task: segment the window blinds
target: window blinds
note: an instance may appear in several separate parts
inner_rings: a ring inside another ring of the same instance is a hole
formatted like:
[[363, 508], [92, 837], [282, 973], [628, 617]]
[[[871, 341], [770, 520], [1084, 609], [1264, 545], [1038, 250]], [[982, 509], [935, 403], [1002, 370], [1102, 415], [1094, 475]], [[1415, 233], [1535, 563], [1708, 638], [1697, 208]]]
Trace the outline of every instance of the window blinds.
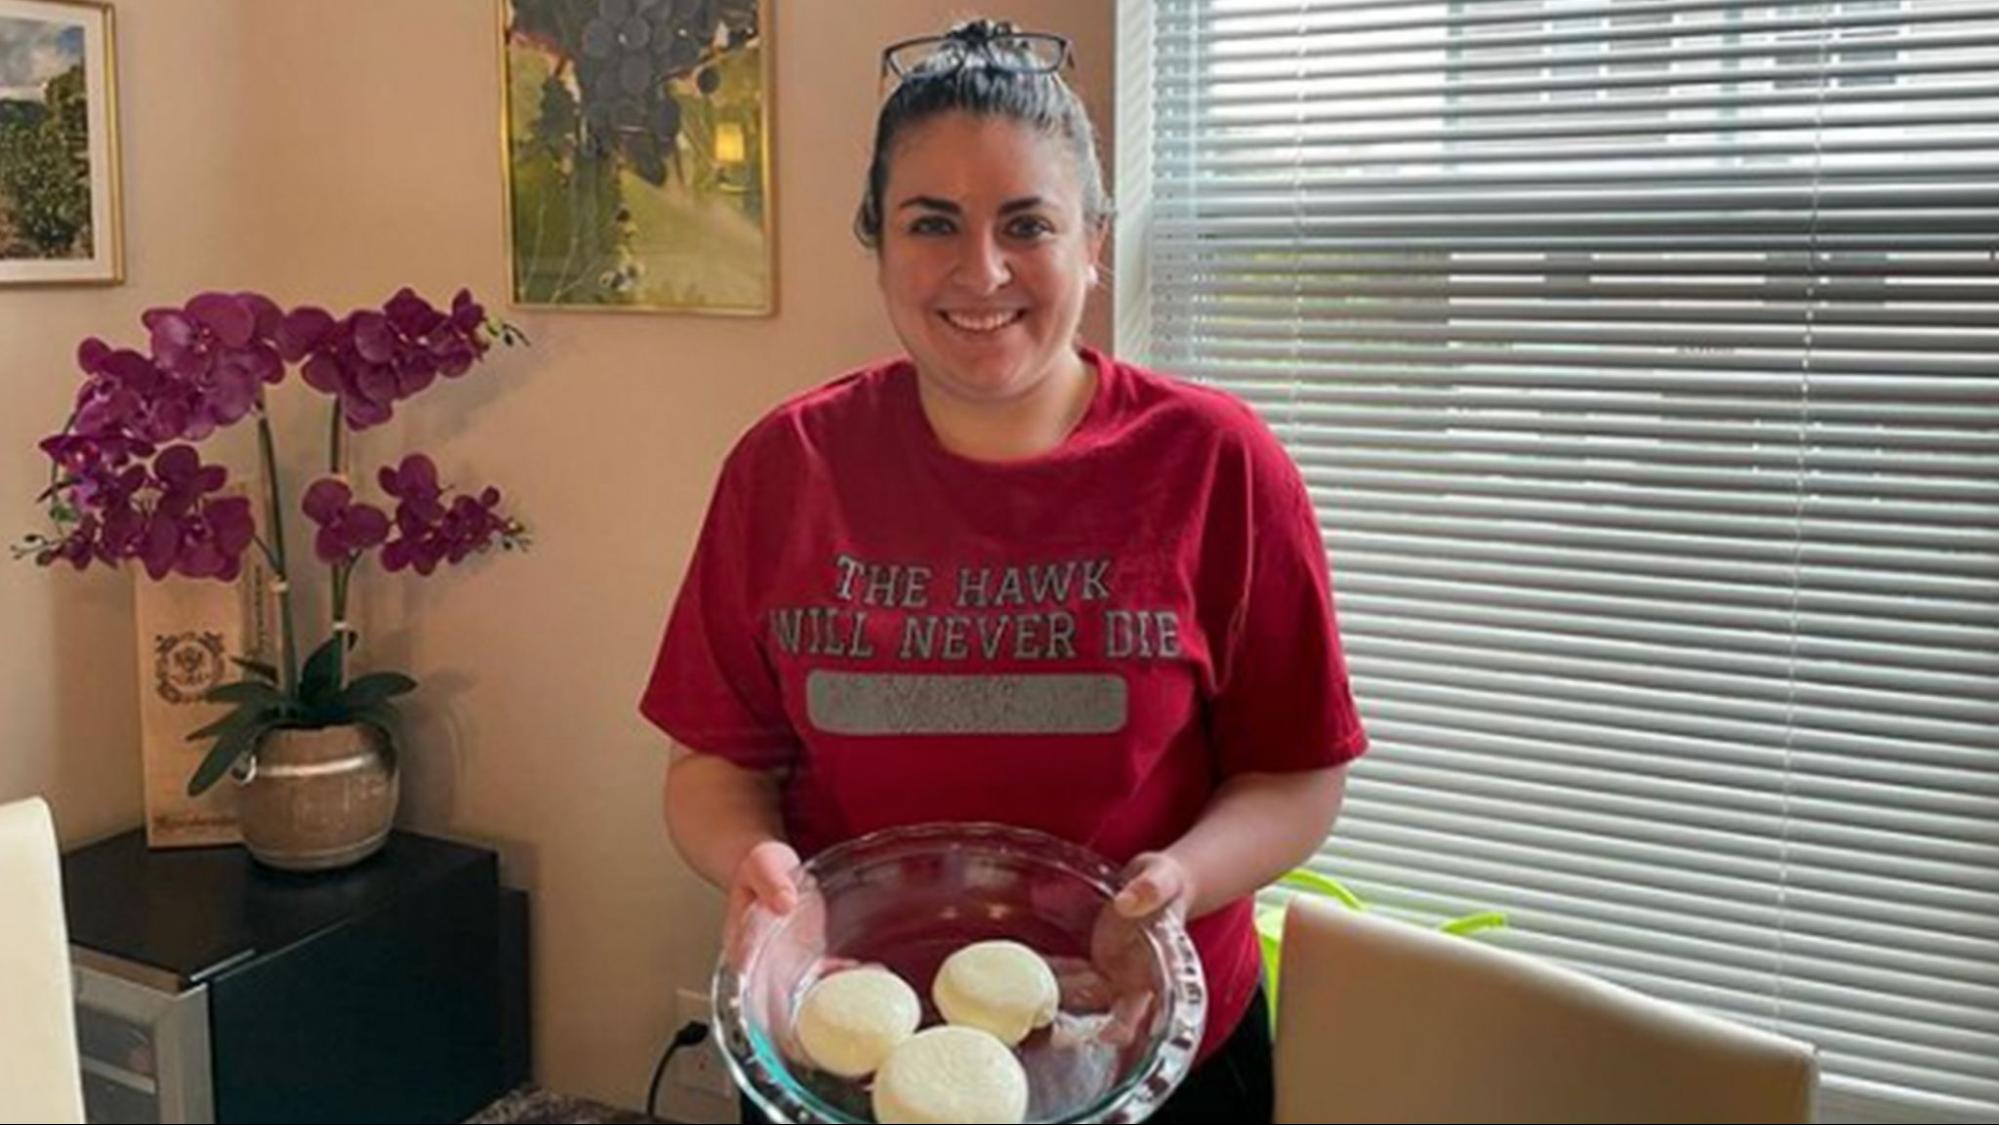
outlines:
[[1893, 0], [1761, 5], [1700, 0], [1153, 0], [1143, 32], [1151, 53], [1145, 248], [1151, 362], [1228, 388], [1258, 406], [1300, 463], [1322, 514], [1356, 686], [1375, 741], [1320, 865], [1384, 906], [1419, 913], [1499, 908], [1513, 921], [1499, 939], [1819, 1044], [1827, 1087], [1929, 1117], [1992, 1120], [1999, 1104], [1999, 3]]

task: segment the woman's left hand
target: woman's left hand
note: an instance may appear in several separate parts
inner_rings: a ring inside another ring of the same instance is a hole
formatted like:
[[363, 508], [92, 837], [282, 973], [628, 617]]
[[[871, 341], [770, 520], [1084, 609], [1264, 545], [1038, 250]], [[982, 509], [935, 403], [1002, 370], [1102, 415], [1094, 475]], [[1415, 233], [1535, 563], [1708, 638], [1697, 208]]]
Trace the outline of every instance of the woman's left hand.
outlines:
[[1193, 899], [1193, 880], [1180, 861], [1161, 851], [1138, 856], [1123, 870], [1124, 887], [1099, 913], [1091, 938], [1090, 965], [1073, 972], [1057, 972], [1063, 986], [1063, 1010], [1102, 1013], [1098, 1020], [1088, 1021], [1089, 1037], [1118, 1046], [1134, 1042], [1151, 1010], [1156, 986], [1150, 944], [1144, 932], [1150, 922], [1163, 915], [1184, 922]]
[[1178, 921], [1185, 921], [1194, 897], [1193, 881], [1184, 864], [1167, 852], [1147, 852], [1135, 857], [1124, 869], [1125, 885], [1112, 902], [1117, 913], [1129, 920], [1142, 921], [1162, 913], [1168, 914]]

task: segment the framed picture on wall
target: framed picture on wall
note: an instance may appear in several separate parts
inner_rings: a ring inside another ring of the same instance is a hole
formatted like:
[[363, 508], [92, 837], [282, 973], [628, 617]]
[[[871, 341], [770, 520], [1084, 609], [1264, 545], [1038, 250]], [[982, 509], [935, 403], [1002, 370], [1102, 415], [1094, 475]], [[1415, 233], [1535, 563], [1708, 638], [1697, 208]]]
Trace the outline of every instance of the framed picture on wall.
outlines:
[[114, 284], [123, 281], [113, 19], [111, 6], [86, 0], [0, 0], [0, 284]]
[[769, 0], [498, 0], [501, 42], [506, 230], [512, 300], [518, 306], [580, 310], [769, 315], [776, 310], [776, 260], [771, 168]]

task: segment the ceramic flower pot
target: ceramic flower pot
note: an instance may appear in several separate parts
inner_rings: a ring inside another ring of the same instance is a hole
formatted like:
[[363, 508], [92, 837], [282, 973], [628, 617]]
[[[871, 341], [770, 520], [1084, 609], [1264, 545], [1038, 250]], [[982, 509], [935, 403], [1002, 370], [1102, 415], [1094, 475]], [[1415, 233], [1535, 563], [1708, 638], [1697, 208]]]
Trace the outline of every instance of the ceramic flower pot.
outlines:
[[373, 854], [387, 839], [399, 798], [399, 779], [389, 742], [378, 728], [363, 723], [315, 729], [275, 729], [265, 735], [244, 778], [240, 812], [244, 844], [256, 860], [271, 867], [296, 871], [323, 871], [349, 866]]

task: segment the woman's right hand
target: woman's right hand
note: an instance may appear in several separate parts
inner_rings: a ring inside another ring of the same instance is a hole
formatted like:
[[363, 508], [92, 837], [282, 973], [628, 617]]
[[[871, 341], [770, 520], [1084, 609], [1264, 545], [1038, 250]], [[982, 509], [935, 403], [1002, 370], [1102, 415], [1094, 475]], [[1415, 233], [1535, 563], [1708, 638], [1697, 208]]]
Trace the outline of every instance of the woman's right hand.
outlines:
[[802, 862], [794, 848], [780, 840], [767, 840], [753, 847], [738, 864], [730, 882], [723, 932], [724, 949], [737, 952], [750, 906], [757, 905], [775, 915], [784, 916], [798, 908], [800, 900], [798, 880]]
[[746, 1002], [762, 1011], [764, 1025], [774, 1033], [780, 1051], [788, 1058], [809, 1063], [791, 1018], [779, 1018], [797, 991], [822, 975], [853, 966], [853, 962], [825, 957], [825, 900], [801, 884], [802, 862], [795, 849], [779, 840], [768, 840], [753, 847], [739, 863], [729, 885], [723, 938], [725, 954], [738, 972], [744, 971], [749, 959], [752, 935], [747, 924], [751, 909], [758, 906], [773, 916], [789, 919], [783, 938], [766, 943], [757, 975], [766, 985], [753, 991]]

